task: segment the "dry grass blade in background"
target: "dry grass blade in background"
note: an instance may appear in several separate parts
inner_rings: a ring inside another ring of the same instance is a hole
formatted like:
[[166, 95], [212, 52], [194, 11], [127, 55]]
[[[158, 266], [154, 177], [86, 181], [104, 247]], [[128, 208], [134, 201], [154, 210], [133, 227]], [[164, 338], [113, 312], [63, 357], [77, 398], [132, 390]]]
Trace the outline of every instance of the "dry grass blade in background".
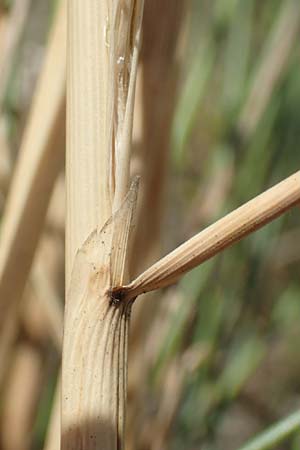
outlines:
[[[23, 342], [14, 353], [11, 371], [11, 376], [7, 382], [4, 398], [3, 407], [4, 411], [1, 429], [1, 445], [8, 450], [27, 450], [31, 449], [32, 430], [35, 419], [36, 410], [41, 392], [42, 388], [43, 374], [42, 357], [38, 347], [28, 342]], [[12, 433], [12, 428], [13, 424], [17, 424], [16, 430]]]
[[271, 221], [295, 205], [300, 202], [300, 172], [298, 172], [288, 178], [229, 214], [192, 238], [156, 263], [139, 276], [127, 286], [116, 288], [114, 295], [116, 296], [133, 298], [143, 293], [174, 284], [182, 275], [208, 259], [235, 242]]
[[300, 26], [300, 12], [299, 3], [294, 0], [288, 0], [282, 3], [280, 14], [271, 31], [270, 36], [265, 45], [262, 53], [262, 57], [254, 77], [248, 97], [242, 110], [238, 124], [238, 128], [247, 139], [255, 130], [263, 114], [275, 88], [287, 66], [287, 62], [298, 34]]
[[[162, 226], [165, 216], [164, 209], [166, 197], [166, 187], [169, 175], [171, 125], [177, 98], [179, 72], [177, 49], [182, 27], [185, 22], [185, 2], [181, 0], [153, 0], [146, 2], [144, 11], [140, 69], [138, 76], [133, 143], [135, 152], [132, 161], [132, 169], [141, 176], [141, 180], [136, 225], [134, 232], [130, 264], [130, 276], [137, 275], [161, 256], [161, 244]], [[126, 448], [139, 448], [147, 409], [148, 384], [139, 382], [147, 376], [151, 362], [150, 354], [145, 349], [154, 320], [160, 312], [161, 301], [146, 301], [136, 303], [131, 323], [129, 351], [128, 406], [126, 437]], [[152, 101], [159, 97], [159, 102]], [[157, 432], [153, 427], [153, 433]]]
[[30, 116], [24, 135], [19, 157], [10, 190], [3, 218], [0, 240], [0, 303], [1, 313], [0, 350], [1, 360], [4, 362], [13, 331], [13, 317], [16, 312], [17, 305], [22, 295], [42, 228], [53, 186], [58, 173], [63, 164], [63, 154], [65, 135], [65, 48], [65, 6], [63, 2], [58, 13], [46, 59], [36, 92]]

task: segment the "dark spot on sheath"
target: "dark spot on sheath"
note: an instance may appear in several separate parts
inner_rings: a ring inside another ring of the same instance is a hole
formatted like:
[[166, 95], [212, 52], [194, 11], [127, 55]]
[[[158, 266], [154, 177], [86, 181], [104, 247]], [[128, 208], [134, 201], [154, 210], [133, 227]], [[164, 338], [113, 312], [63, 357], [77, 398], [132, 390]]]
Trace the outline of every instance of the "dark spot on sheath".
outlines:
[[121, 304], [125, 297], [125, 292], [123, 288], [114, 288], [109, 291], [110, 302], [110, 306], [112, 306], [112, 305], [117, 307]]

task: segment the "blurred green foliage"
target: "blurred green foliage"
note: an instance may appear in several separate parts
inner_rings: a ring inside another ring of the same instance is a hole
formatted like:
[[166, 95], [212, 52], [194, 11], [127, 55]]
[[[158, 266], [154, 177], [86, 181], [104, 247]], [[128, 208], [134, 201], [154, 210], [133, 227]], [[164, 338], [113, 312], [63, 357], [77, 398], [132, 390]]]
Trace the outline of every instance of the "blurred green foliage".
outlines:
[[[171, 435], [170, 449], [187, 449], [234, 450], [254, 434], [299, 406], [300, 383], [300, 361], [295, 360], [297, 343], [300, 339], [300, 280], [299, 276], [300, 224], [299, 210], [294, 210], [213, 260], [190, 273], [179, 285], [178, 289], [184, 300], [175, 311], [155, 366], [155, 379], [163, 383], [159, 376], [172, 360], [179, 359], [184, 369], [184, 352], [197, 347], [201, 361], [195, 371], [186, 370]], [[292, 0], [265, 0], [216, 0], [212, 2], [193, 0], [189, 21], [186, 53], [184, 58], [181, 87], [174, 120], [172, 145], [173, 177], [177, 195], [180, 190], [182, 210], [174, 212], [174, 221], [182, 222], [183, 235], [185, 219], [197, 214], [195, 199], [206, 201], [214, 187], [208, 188], [209, 180], [217, 180], [229, 171], [229, 184], [221, 202], [212, 205], [210, 216], [200, 217], [194, 232], [299, 169], [300, 163], [300, 79], [299, 75], [300, 51], [300, 4]], [[278, 48], [276, 36], [287, 36], [293, 26], [294, 34], [289, 44]], [[296, 437], [279, 449], [295, 449], [300, 440]], [[255, 83], [259, 83], [250, 108], [245, 109]], [[235, 420], [234, 411], [238, 408], [243, 426]], [[259, 102], [267, 91], [265, 103], [259, 112]], [[263, 66], [265, 77], [258, 80]], [[255, 418], [254, 426], [248, 419], [249, 415]], [[175, 209], [179, 205], [174, 198]], [[211, 193], [212, 203], [216, 198]]]

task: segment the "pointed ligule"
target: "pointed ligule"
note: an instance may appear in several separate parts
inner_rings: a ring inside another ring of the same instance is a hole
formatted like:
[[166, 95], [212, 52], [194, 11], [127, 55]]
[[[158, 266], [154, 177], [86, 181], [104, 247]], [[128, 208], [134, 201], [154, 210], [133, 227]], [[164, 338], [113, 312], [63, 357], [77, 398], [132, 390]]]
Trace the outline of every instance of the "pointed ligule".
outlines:
[[119, 210], [113, 215], [113, 230], [111, 250], [111, 280], [112, 286], [122, 285], [128, 278], [127, 270], [128, 266], [127, 262], [128, 258], [131, 231], [133, 226], [135, 215], [138, 191], [139, 183], [139, 177], [135, 177], [131, 184], [129, 191]]

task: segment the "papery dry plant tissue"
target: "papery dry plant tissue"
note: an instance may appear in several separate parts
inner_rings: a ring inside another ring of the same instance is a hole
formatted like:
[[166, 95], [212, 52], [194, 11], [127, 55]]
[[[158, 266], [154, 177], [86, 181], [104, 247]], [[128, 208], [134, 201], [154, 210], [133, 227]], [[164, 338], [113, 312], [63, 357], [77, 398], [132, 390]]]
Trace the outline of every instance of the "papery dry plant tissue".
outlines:
[[127, 279], [127, 266], [128, 242], [136, 201], [138, 181], [134, 181], [128, 195], [131, 138], [135, 85], [140, 37], [143, 1], [122, 1], [108, 2], [75, 0], [69, 2], [69, 20], [67, 108], [68, 113], [67, 152], [67, 291], [63, 360], [62, 387], [62, 449], [97, 448], [115, 449], [120, 448], [123, 439], [126, 381], [128, 321], [130, 302], [117, 308], [111, 300], [110, 290], [114, 285], [122, 283]]
[[140, 41], [143, 4], [141, 0], [116, 0], [111, 2], [96, 0], [69, 0], [67, 104], [67, 245], [66, 272], [67, 295], [66, 302], [62, 381], [62, 450], [97, 449], [115, 450], [123, 448], [127, 377], [127, 341], [131, 307], [138, 294], [172, 284], [184, 273], [279, 215], [300, 201], [300, 176], [299, 172], [219, 221], [152, 266], [130, 283], [128, 269], [129, 242], [134, 219], [139, 179], [133, 179], [130, 187], [129, 170], [135, 82]]

